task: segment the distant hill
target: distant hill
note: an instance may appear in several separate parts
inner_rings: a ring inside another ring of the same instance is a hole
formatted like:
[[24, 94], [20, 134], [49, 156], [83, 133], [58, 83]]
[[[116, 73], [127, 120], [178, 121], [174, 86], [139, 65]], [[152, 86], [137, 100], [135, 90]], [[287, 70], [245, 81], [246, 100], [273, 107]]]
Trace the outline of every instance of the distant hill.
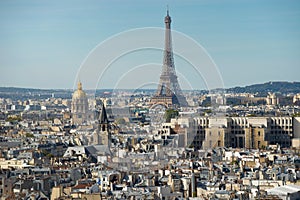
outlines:
[[242, 87], [238, 87], [230, 88], [226, 90], [227, 92], [242, 93], [257, 93], [262, 95], [266, 95], [268, 92], [272, 92], [274, 93], [276, 92], [284, 94], [293, 93], [300, 93], [300, 82], [281, 82], [277, 81], [279, 82], [269, 82], [260, 84], [256, 84], [248, 86]]
[[7, 87], [0, 87], [0, 98], [9, 98], [14, 100], [18, 100], [37, 99], [45, 99], [53, 97], [62, 98], [71, 98], [72, 91], [70, 90], [56, 89], [39, 89], [27, 88]]
[[27, 88], [11, 87], [0, 87], [0, 92], [8, 92], [12, 93], [16, 92], [25, 93], [48, 93], [59, 92], [68, 91], [70, 90], [58, 89], [45, 89], [31, 88]]
[[[39, 89], [27, 88], [5, 87], [0, 87], [0, 98], [24, 99], [33, 98], [41, 99], [42, 98], [49, 98], [53, 96], [55, 97], [68, 98], [72, 97], [73, 90], [69, 89]], [[268, 92], [280, 93], [284, 94], [293, 93], [300, 93], [300, 82], [282, 82], [276, 81], [278, 82], [269, 82], [260, 84], [256, 84], [243, 87], [235, 87], [227, 89], [226, 88], [226, 92], [241, 93], [254, 93], [258, 96], [266, 96]], [[97, 89], [96, 96], [102, 96], [106, 92], [112, 92], [112, 89]], [[150, 89], [145, 92], [150, 93], [154, 93], [156, 89]], [[87, 90], [86, 92], [89, 94], [94, 94], [95, 90]]]

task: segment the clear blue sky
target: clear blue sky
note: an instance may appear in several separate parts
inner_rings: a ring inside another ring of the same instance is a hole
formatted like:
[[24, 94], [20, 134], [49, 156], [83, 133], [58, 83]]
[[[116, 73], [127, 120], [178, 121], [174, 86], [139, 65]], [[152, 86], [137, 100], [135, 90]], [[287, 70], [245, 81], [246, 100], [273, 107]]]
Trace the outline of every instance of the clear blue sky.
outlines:
[[169, 5], [173, 29], [181, 32], [191, 37], [204, 47], [216, 63], [224, 80], [225, 87], [240, 86], [277, 80], [290, 81], [300, 81], [300, 1], [296, 0], [198, 0], [184, 1], [180, 0], [166, 1], [159, 0], [143, 1], [139, 0], [99, 1], [70, 0], [50, 1], [29, 0], [25, 1], [17, 0], [1, 0], [0, 6], [0, 86], [30, 87], [37, 88], [72, 88], [79, 66], [91, 50], [101, 42], [113, 35], [133, 28], [152, 27], [164, 27], [163, 19], [166, 13], [166, 5]]

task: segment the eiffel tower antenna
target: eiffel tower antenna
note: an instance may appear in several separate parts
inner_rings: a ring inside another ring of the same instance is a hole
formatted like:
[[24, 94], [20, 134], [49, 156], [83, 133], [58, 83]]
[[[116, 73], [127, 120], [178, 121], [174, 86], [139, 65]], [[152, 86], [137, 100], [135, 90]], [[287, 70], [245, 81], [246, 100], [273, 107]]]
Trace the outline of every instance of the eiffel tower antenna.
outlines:
[[182, 106], [187, 106], [187, 103], [185, 97], [184, 97], [179, 84], [176, 73], [175, 68], [173, 56], [172, 44], [171, 33], [171, 18], [169, 15], [169, 9], [167, 5], [167, 15], [166, 15], [164, 20], [165, 24], [165, 43], [163, 61], [162, 72], [161, 72], [159, 84], [155, 95], [151, 100], [151, 104], [153, 105], [158, 104], [164, 105], [167, 107]]
[[169, 5], [167, 5], [167, 16], [169, 16]]

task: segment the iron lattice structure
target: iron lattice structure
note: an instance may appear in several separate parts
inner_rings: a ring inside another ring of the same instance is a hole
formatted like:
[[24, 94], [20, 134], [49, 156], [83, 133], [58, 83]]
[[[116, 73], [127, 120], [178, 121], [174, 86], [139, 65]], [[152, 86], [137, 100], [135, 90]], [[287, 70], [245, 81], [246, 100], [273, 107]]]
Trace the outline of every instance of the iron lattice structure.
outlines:
[[158, 87], [156, 92], [154, 96], [151, 100], [151, 104], [154, 105], [161, 104], [167, 106], [165, 107], [182, 106], [187, 106], [187, 102], [186, 99], [183, 94], [179, 84], [175, 69], [172, 47], [171, 28], [171, 16], [170, 18], [169, 13], [167, 10], [167, 15], [165, 18], [165, 45], [163, 61], [162, 72], [160, 76], [160, 79]]

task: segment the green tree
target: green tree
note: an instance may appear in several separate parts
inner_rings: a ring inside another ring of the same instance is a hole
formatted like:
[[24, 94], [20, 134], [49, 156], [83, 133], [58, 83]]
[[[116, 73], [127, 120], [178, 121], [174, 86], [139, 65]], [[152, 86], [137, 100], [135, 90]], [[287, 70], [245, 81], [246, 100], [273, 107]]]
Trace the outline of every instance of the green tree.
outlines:
[[18, 116], [15, 115], [7, 117], [6, 121], [11, 122], [18, 122], [22, 121], [22, 120], [21, 116]]
[[49, 153], [45, 155], [47, 156], [45, 157], [52, 158], [55, 156], [53, 154]]
[[296, 112], [298, 113], [293, 114], [293, 117], [300, 117], [300, 112]]
[[168, 109], [165, 111], [165, 115], [164, 116], [166, 120], [166, 122], [170, 122], [172, 118], [176, 118], [179, 114], [178, 110], [170, 109]]
[[33, 138], [35, 136], [31, 133], [26, 133], [26, 137]]

